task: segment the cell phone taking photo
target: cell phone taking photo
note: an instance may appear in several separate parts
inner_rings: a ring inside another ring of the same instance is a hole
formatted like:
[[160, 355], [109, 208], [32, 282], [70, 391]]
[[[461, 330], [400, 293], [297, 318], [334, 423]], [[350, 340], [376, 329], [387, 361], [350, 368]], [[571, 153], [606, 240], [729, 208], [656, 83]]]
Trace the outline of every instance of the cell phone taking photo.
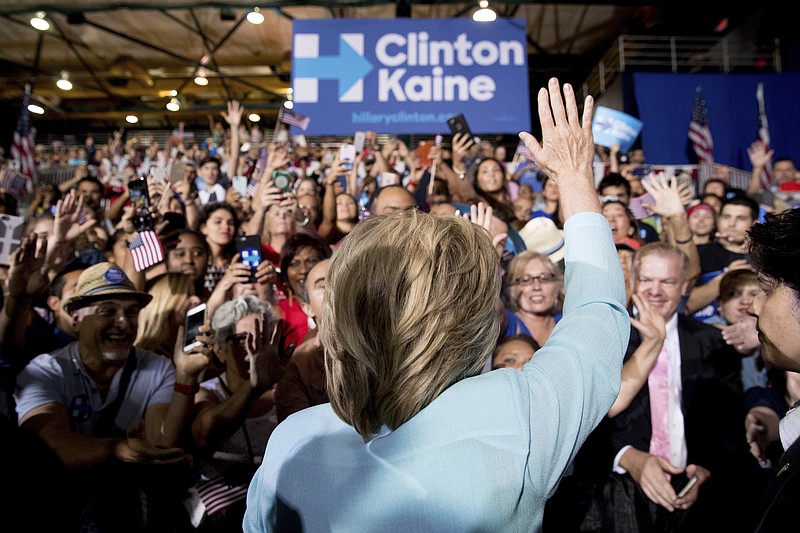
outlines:
[[239, 254], [241, 262], [250, 266], [251, 274], [248, 283], [256, 283], [256, 271], [262, 259], [261, 252], [261, 242], [259, 236], [255, 235], [241, 235], [236, 242], [237, 251]]
[[465, 135], [474, 140], [472, 134], [465, 117], [463, 113], [461, 113], [449, 118], [447, 121], [448, 126], [452, 135], [455, 136], [457, 134]]
[[153, 222], [149, 210], [151, 205], [146, 178], [139, 178], [137, 179], [131, 179], [128, 183], [128, 187], [131, 205], [134, 207], [133, 226], [138, 231], [149, 230], [153, 229]]
[[207, 306], [205, 304], [201, 304], [187, 311], [186, 319], [183, 352], [188, 352], [202, 344], [202, 343], [196, 340], [196, 337], [201, 334], [199, 328], [205, 323]]

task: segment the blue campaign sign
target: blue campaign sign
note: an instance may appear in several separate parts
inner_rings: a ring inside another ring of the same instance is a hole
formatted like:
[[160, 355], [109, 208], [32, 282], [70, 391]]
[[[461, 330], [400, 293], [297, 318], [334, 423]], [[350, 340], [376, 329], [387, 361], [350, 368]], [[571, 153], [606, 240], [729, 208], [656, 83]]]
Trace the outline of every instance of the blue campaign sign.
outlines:
[[602, 106], [596, 106], [592, 127], [595, 144], [609, 148], [617, 142], [620, 146], [620, 153], [627, 153], [631, 148], [641, 131], [643, 124], [641, 121], [632, 116], [619, 111]]
[[293, 25], [292, 79], [294, 110], [311, 118], [306, 135], [351, 135], [356, 131], [372, 130], [382, 133], [407, 134], [435, 134], [448, 132], [447, 119], [459, 113], [464, 114], [473, 134], [514, 133], [530, 130], [530, 119], [525, 19], [499, 19], [490, 23], [478, 23], [468, 19], [327, 19], [323, 20], [294, 20]]

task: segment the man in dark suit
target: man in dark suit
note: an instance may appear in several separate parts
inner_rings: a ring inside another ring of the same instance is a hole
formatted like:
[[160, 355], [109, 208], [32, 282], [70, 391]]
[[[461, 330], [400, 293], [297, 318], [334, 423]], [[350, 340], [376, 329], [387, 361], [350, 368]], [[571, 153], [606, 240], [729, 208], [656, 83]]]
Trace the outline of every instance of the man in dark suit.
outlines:
[[[750, 305], [748, 312], [756, 316], [762, 357], [766, 362], [778, 368], [794, 372], [800, 372], [800, 209], [792, 209], [777, 215], [767, 215], [765, 223], [752, 226], [748, 232], [751, 261], [763, 281], [763, 290]], [[780, 422], [779, 429], [781, 442], [785, 451], [775, 467], [763, 496], [761, 514], [756, 532], [778, 531], [797, 521], [797, 506], [800, 501], [800, 438], [800, 410], [795, 403]]]
[[[675, 247], [660, 242], [646, 245], [637, 252], [633, 265], [634, 301], [637, 305], [623, 376], [623, 387], [606, 423], [613, 469], [602, 488], [604, 531], [684, 531], [711, 526], [725, 530], [740, 530], [755, 515], [747, 513], [748, 495], [754, 488], [755, 464], [747, 450], [743, 423], [744, 409], [740, 370], [740, 356], [722, 341], [720, 330], [684, 316], [678, 312], [682, 297], [688, 290], [688, 263], [685, 255]], [[681, 477], [693, 478], [693, 486], [680, 498], [678, 482]]]

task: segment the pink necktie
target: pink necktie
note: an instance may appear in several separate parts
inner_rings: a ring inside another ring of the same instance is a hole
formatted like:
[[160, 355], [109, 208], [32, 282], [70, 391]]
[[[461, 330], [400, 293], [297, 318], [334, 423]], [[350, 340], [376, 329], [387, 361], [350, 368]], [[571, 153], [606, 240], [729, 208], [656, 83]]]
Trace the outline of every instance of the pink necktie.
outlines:
[[662, 347], [655, 364], [648, 377], [652, 431], [649, 453], [663, 458], [671, 462], [671, 454], [669, 430], [669, 386], [668, 377], [669, 357], [666, 347]]

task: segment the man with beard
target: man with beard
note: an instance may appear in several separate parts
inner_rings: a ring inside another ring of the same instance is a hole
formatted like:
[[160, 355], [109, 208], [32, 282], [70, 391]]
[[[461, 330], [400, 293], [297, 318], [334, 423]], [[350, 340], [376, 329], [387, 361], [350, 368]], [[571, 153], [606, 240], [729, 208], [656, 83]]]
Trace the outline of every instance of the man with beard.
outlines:
[[15, 398], [20, 428], [39, 437], [63, 467], [52, 472], [58, 483], [67, 480], [73, 515], [64, 519], [80, 519], [80, 524], [94, 523], [102, 532], [149, 525], [151, 520], [170, 520], [177, 515], [169, 504], [179, 504], [177, 497], [171, 498], [175, 484], [166, 481], [175, 479], [191, 458], [179, 447], [179, 438], [192, 413], [199, 374], [208, 364], [211, 329], [196, 338], [203, 344], [186, 354], [183, 349], [183, 331], [179, 333], [172, 361], [157, 354], [132, 347], [137, 331], [139, 310], [150, 302], [151, 296], [137, 290], [121, 269], [109, 263], [100, 263], [82, 271], [73, 295], [64, 302], [64, 308], [71, 315], [78, 339], [61, 349], [35, 357], [18, 376]]

